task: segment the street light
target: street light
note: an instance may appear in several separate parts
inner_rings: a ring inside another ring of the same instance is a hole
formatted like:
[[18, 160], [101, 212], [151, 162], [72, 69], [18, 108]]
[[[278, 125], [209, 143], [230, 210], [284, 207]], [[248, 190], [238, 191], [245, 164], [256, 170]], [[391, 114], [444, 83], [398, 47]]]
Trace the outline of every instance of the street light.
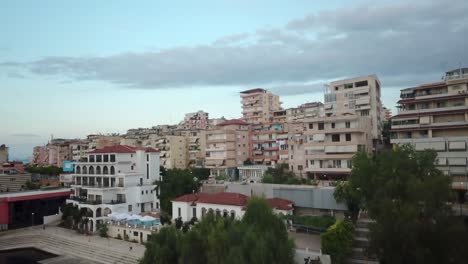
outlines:
[[31, 223], [32, 228], [33, 227], [34, 223], [34, 212], [32, 212], [31, 215], [32, 215], [31, 220], [32, 225]]

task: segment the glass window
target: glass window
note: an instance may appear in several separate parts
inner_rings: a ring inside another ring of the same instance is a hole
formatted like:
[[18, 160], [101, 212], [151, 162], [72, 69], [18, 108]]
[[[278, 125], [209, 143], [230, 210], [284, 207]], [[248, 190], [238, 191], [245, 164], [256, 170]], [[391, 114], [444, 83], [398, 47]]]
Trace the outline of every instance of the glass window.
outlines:
[[115, 154], [111, 154], [110, 157], [110, 162], [115, 162]]
[[346, 141], [351, 141], [351, 134], [347, 133], [349, 134], [346, 134]]
[[339, 142], [340, 140], [340, 135], [338, 134], [333, 134], [332, 137], [332, 142]]

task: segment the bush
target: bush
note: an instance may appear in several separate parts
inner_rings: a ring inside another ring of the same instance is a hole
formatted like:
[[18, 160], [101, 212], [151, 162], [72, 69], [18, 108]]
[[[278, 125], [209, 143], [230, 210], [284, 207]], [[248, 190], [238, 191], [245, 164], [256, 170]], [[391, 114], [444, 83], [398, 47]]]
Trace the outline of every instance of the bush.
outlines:
[[294, 224], [302, 225], [317, 229], [324, 231], [325, 231], [336, 222], [336, 218], [329, 216], [303, 216], [293, 215], [291, 216], [286, 216], [286, 219], [292, 220]]
[[351, 254], [352, 249], [352, 245], [354, 233], [354, 227], [351, 222], [347, 221], [342, 221], [340, 220], [328, 228], [327, 232], [324, 233], [321, 238], [321, 248], [323, 253], [331, 256], [333, 263], [344, 263], [345, 259]]
[[106, 237], [104, 238], [108, 237], [108, 225], [106, 223], [102, 223], [98, 225], [98, 227], [99, 235], [102, 237]]

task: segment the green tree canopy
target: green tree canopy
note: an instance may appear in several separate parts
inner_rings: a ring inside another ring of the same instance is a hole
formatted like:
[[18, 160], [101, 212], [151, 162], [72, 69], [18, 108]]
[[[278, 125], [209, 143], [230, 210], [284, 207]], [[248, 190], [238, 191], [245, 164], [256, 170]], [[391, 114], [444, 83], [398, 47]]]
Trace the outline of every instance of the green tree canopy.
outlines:
[[168, 213], [172, 213], [172, 206], [170, 201], [175, 198], [188, 193], [197, 192], [200, 186], [200, 181], [198, 181], [191, 171], [186, 169], [167, 169], [162, 174], [162, 181], [156, 183], [159, 189], [158, 196], [160, 200], [162, 210]]
[[288, 236], [286, 228], [282, 220], [273, 213], [266, 200], [259, 198], [253, 198], [249, 201], [244, 218], [240, 221], [226, 217], [216, 217], [211, 211], [197, 224], [185, 233], [172, 227], [164, 227], [159, 232], [151, 236], [146, 246], [145, 254], [140, 264], [157, 263], [201, 263], [215, 264], [222, 263], [294, 263], [294, 242]]
[[435, 166], [436, 152], [432, 150], [416, 151], [409, 145], [403, 145], [377, 155], [370, 155], [364, 152], [359, 152], [353, 159], [353, 169], [349, 184], [344, 192], [335, 194], [367, 208], [370, 216], [376, 223], [372, 225], [370, 234], [372, 251], [377, 254], [382, 263], [466, 263], [467, 231], [460, 218], [454, 217], [449, 203], [453, 198], [450, 178], [444, 175]]

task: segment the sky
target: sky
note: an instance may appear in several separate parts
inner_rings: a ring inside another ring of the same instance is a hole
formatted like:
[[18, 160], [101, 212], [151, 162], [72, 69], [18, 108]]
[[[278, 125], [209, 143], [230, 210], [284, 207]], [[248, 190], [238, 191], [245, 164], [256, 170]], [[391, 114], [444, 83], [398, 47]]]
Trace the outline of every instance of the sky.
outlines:
[[164, 124], [175, 124], [182, 120], [185, 113], [204, 110], [214, 117], [239, 118], [241, 113], [239, 91], [261, 87], [280, 95], [284, 108], [293, 107], [306, 102], [323, 101], [324, 84], [334, 80], [372, 74], [377, 74], [382, 84], [382, 102], [394, 110], [400, 89], [439, 80], [445, 72], [462, 66], [468, 68], [468, 0], [360, 1], [261, 0], [165, 1], [66, 1], [4, 0], [0, 9], [0, 144], [8, 144], [11, 159], [23, 159], [31, 155], [33, 146], [46, 144], [52, 135], [56, 138], [79, 138], [91, 133], [125, 133], [126, 129]]

